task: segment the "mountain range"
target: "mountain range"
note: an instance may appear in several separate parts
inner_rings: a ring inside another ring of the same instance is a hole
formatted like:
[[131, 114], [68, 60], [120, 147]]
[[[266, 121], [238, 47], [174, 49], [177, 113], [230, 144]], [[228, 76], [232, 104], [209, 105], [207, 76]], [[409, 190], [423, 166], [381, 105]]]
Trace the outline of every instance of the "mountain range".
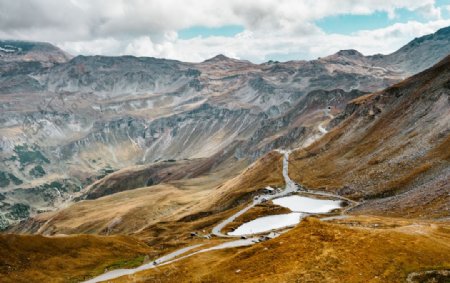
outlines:
[[[300, 188], [346, 199], [348, 219], [337, 217], [329, 222], [308, 218], [293, 229], [276, 238], [238, 251], [218, 250], [174, 262], [175, 271], [167, 273], [171, 264], [137, 273], [135, 279], [143, 281], [159, 278], [168, 282], [192, 281], [196, 282], [255, 281], [259, 272], [268, 281], [357, 281], [352, 265], [358, 257], [363, 259], [360, 282], [378, 278], [375, 282], [395, 282], [400, 278], [423, 278], [441, 268], [450, 269], [449, 225], [450, 207], [450, 31], [449, 27], [413, 40], [392, 54], [366, 56], [355, 50], [342, 50], [332, 55], [309, 61], [269, 62], [257, 64], [220, 55], [198, 63], [143, 57], [72, 56], [48, 43], [0, 40], [0, 229], [6, 231], [2, 241], [20, 243], [30, 241], [20, 253], [20, 245], [4, 245], [0, 269], [12, 282], [23, 277], [53, 278], [57, 282], [78, 281], [98, 275], [107, 269], [133, 266], [132, 258], [141, 263], [165, 254], [188, 245], [203, 244], [216, 224], [237, 212], [268, 188], [288, 187], [289, 178]], [[225, 226], [232, 229], [261, 215], [276, 215], [287, 211], [266, 199]], [[53, 266], [65, 256], [71, 264], [67, 275], [58, 274], [57, 268], [42, 269], [36, 262], [48, 258], [47, 265]], [[16, 254], [30, 256], [27, 252], [35, 250], [32, 262], [22, 263]], [[353, 262], [345, 258], [344, 249], [352, 251]], [[269, 258], [273, 269], [259, 266]], [[67, 249], [79, 249], [84, 251], [72, 256]], [[296, 250], [308, 255], [299, 260]], [[376, 241], [386, 241], [386, 247], [377, 246]], [[397, 253], [393, 258], [386, 257], [390, 250]], [[72, 235], [66, 242], [58, 237]], [[222, 264], [204, 264], [216, 260]], [[382, 267], [392, 263], [392, 270]], [[212, 243], [223, 243], [215, 237]], [[199, 230], [206, 238], [197, 237]], [[121, 276], [117, 282], [127, 282]]]

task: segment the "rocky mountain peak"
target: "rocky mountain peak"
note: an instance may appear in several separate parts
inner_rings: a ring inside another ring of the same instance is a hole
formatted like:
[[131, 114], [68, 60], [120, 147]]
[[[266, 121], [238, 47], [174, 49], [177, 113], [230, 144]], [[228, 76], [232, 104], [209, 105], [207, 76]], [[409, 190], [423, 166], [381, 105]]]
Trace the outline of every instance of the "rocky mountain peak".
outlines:
[[5, 61], [26, 62], [33, 62], [56, 63], [62, 63], [66, 62], [73, 57], [59, 48], [49, 43], [43, 42], [20, 41], [16, 40], [0, 40], [0, 58]]
[[230, 58], [222, 54], [219, 54], [209, 59], [205, 60], [205, 62], [208, 61], [208, 62], [212, 62], [225, 61], [230, 60]]
[[354, 49], [348, 49], [346, 50], [341, 50], [336, 53], [337, 56], [344, 57], [364, 57], [364, 55], [358, 51]]
[[419, 47], [423, 45], [437, 44], [437, 42], [450, 42], [450, 26], [438, 30], [435, 33], [416, 38], [414, 39], [406, 45], [399, 49], [397, 52], [405, 51]]
[[217, 64], [224, 63], [235, 63], [242, 62], [249, 63], [249, 62], [245, 60], [241, 60], [228, 57], [222, 54], [220, 54], [208, 59], [207, 59], [202, 63], [213, 63]]
[[446, 27], [445, 27], [438, 30], [435, 34], [438, 35], [445, 35], [450, 36], [450, 26]]
[[327, 62], [332, 62], [342, 64], [347, 64], [350, 62], [360, 62], [365, 61], [366, 57], [361, 53], [358, 51], [354, 49], [344, 49], [346, 50], [341, 50], [337, 52], [336, 53], [325, 57], [320, 60]]

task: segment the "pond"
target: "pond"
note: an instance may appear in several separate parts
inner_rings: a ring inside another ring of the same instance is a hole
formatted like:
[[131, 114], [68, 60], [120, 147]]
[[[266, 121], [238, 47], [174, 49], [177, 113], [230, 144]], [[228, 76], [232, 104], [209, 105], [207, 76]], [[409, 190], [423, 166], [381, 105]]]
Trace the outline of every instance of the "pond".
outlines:
[[276, 229], [279, 229], [293, 226], [300, 222], [301, 218], [306, 214], [294, 212], [292, 213], [278, 215], [274, 215], [261, 217], [243, 224], [233, 231], [228, 233], [228, 235], [235, 236], [247, 235], [256, 234]]
[[271, 200], [274, 204], [288, 208], [292, 211], [292, 213], [277, 215], [273, 215], [261, 217], [240, 225], [236, 230], [228, 233], [231, 236], [237, 236], [257, 234], [273, 230], [295, 226], [297, 224], [309, 213], [327, 213], [342, 206], [342, 200], [319, 199], [296, 195], [292, 195]]
[[296, 195], [290, 195], [292, 196], [282, 197], [277, 199], [271, 200], [274, 204], [288, 208], [292, 211], [298, 212], [311, 213], [326, 213], [339, 208], [342, 206], [342, 200], [318, 199]]

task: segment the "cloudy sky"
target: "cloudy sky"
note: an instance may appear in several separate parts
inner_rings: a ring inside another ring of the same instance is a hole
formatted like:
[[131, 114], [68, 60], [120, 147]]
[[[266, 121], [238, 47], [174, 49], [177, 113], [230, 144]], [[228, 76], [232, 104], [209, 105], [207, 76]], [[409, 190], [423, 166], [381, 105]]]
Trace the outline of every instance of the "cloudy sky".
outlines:
[[220, 54], [256, 62], [275, 60], [309, 59], [331, 54], [341, 49], [356, 49], [367, 55], [378, 53], [391, 53], [415, 37], [435, 32], [440, 27], [450, 26], [450, 0], [243, 0], [37, 0], [0, 0], [0, 38], [45, 41], [53, 43], [74, 55], [85, 54], [153, 56], [197, 62]]

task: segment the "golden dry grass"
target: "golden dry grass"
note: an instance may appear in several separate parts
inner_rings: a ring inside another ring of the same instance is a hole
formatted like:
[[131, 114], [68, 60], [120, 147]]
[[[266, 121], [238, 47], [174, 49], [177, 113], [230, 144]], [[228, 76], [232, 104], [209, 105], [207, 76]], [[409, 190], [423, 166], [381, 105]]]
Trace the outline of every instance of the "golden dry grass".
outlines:
[[154, 186], [132, 190], [115, 194], [94, 200], [84, 201], [78, 202], [67, 208], [50, 214], [37, 215], [37, 219], [43, 218], [48, 220], [40, 229], [41, 232], [48, 234], [62, 233], [64, 234], [85, 233], [108, 234], [136, 232], [142, 228], [160, 221], [171, 218], [183, 212], [181, 211], [199, 203], [195, 200], [206, 198], [207, 192], [201, 190], [197, 190], [187, 193], [171, 185], [163, 184]]
[[264, 188], [267, 186], [279, 187], [284, 185], [284, 180], [282, 174], [282, 163], [283, 155], [277, 152], [273, 151], [265, 155], [250, 166], [236, 177], [225, 182], [217, 188], [216, 192], [210, 200], [212, 209], [224, 209], [232, 207], [237, 204], [245, 202], [251, 199], [258, 189]]
[[[281, 172], [282, 162], [282, 155], [278, 153], [271, 153], [256, 162], [240, 175], [230, 178], [239, 167], [228, 166], [211, 174], [192, 179], [174, 181], [169, 184], [164, 184], [122, 192], [97, 199], [79, 202], [57, 212], [39, 215], [36, 222], [43, 224], [39, 231], [48, 234], [105, 233], [123, 233], [134, 234], [139, 241], [127, 237], [81, 236], [56, 237], [26, 236], [11, 235], [4, 239], [5, 253], [11, 253], [10, 257], [5, 257], [5, 261], [10, 262], [15, 272], [5, 272], [4, 277], [7, 281], [28, 280], [34, 275], [42, 282], [67, 282], [73, 279], [96, 275], [103, 272], [105, 267], [110, 266], [120, 267], [123, 262], [132, 261], [143, 254], [149, 254], [151, 259], [164, 255], [175, 249], [201, 242], [211, 244], [221, 240], [217, 239], [209, 240], [190, 236], [191, 230], [207, 235], [214, 225], [242, 208], [256, 191], [270, 185], [282, 185], [283, 181]], [[33, 262], [22, 262], [17, 257], [32, 258]], [[18, 245], [10, 245], [11, 238]], [[28, 241], [28, 245], [19, 244]]]
[[0, 236], [0, 282], [74, 282], [103, 273], [105, 269], [113, 265], [126, 266], [130, 264], [140, 264], [145, 255], [151, 256], [154, 252], [151, 248], [134, 238], [123, 236], [110, 236], [112, 237], [83, 235], [51, 237], [46, 237], [38, 235], [19, 235], [5, 234]]
[[370, 219], [358, 219], [359, 223], [368, 224], [360, 227], [350, 227], [346, 225], [324, 223], [310, 218], [292, 230], [275, 239], [246, 248], [222, 250], [197, 255], [157, 269], [140, 272], [131, 277], [122, 277], [113, 282], [154, 282], [219, 282], [404, 282], [407, 275], [414, 271], [450, 268], [450, 233], [449, 226], [426, 223], [405, 223], [394, 219], [382, 220], [395, 225], [391, 227], [369, 228]]
[[66, 208], [56, 212], [41, 214], [35, 217], [34, 223], [41, 223], [38, 233], [49, 234], [75, 234], [80, 233], [103, 234], [127, 234], [136, 233], [158, 222], [176, 221], [187, 216], [209, 211], [220, 212], [240, 205], [249, 201], [258, 189], [271, 185], [283, 185], [283, 180], [281, 172], [282, 164], [282, 154], [272, 152], [260, 159], [242, 173], [234, 177], [229, 177], [237, 174], [242, 168], [242, 164], [229, 165], [209, 175], [204, 175], [197, 178], [175, 181], [168, 183], [122, 192], [92, 200], [78, 202]]

